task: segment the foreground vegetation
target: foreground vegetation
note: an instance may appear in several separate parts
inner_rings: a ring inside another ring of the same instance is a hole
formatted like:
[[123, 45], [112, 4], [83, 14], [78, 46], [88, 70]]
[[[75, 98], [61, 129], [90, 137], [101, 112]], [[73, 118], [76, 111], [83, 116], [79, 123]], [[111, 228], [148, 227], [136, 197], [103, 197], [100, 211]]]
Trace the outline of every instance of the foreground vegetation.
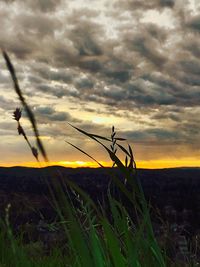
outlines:
[[[183, 266], [183, 263], [175, 263], [167, 256], [166, 246], [160, 247], [154, 235], [150, 215], [149, 207], [145, 199], [139, 180], [137, 180], [137, 171], [132, 149], [129, 145], [122, 145], [125, 139], [117, 137], [114, 127], [112, 129], [110, 138], [104, 137], [84, 131], [71, 125], [73, 128], [102, 146], [109, 155], [114, 167], [119, 168], [122, 179], [118, 179], [115, 175], [111, 176], [111, 181], [120, 191], [123, 198], [114, 198], [109, 187], [107, 193], [108, 209], [99, 203], [94, 203], [92, 199], [75, 184], [71, 181], [65, 181], [59, 172], [52, 185], [47, 181], [51, 196], [51, 200], [58, 216], [58, 224], [64, 238], [64, 242], [54, 244], [46, 254], [40, 242], [31, 243], [28, 245], [23, 243], [23, 231], [17, 235], [14, 234], [9, 218], [9, 205], [6, 209], [6, 213], [5, 217], [1, 219], [0, 244], [0, 267], [30, 267], [52, 267], [56, 266], [61, 267], [128, 267], [150, 267]], [[21, 114], [21, 109], [16, 109], [14, 113], [14, 118], [17, 122], [18, 126], [18, 131], [25, 139], [34, 157], [39, 161], [39, 152], [46, 162], [48, 158], [40, 138], [35, 118], [20, 89], [14, 69], [7, 54], [4, 51], [3, 55], [13, 80], [15, 90], [27, 114], [33, 129], [38, 147], [38, 150], [32, 146], [20, 122]], [[74, 145], [68, 143], [97, 162], [103, 168], [101, 164], [84, 151]], [[124, 161], [121, 161], [117, 155], [119, 149], [124, 155]], [[70, 191], [76, 196], [75, 202], [71, 197]], [[191, 261], [187, 266], [199, 266]], [[125, 198], [128, 206], [123, 203]]]

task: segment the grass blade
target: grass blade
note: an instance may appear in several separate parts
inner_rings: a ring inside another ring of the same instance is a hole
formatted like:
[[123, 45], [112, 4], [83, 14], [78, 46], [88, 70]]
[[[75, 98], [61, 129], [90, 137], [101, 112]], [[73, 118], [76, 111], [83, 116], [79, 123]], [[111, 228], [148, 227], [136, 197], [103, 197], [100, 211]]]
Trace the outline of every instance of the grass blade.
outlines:
[[35, 135], [38, 147], [45, 161], [48, 161], [47, 155], [45, 149], [39, 136], [39, 132], [38, 130], [36, 121], [33, 113], [31, 109], [27, 103], [25, 99], [19, 86], [18, 81], [14, 67], [11, 62], [9, 57], [5, 51], [2, 52], [7, 65], [7, 67], [11, 75], [13, 82], [15, 90], [21, 102], [25, 109], [29, 119], [32, 125], [33, 130]]

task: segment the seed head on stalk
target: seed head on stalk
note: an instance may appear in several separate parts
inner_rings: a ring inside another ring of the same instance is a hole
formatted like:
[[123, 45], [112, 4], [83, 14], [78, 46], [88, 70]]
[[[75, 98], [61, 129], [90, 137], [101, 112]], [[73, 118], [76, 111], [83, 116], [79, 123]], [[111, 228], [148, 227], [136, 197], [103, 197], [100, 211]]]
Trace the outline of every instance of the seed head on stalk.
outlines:
[[[5, 60], [6, 64], [11, 76], [13, 83], [15, 91], [17, 94], [27, 114], [29, 120], [32, 126], [33, 130], [36, 140], [38, 148], [45, 161], [48, 162], [48, 160], [46, 152], [42, 142], [40, 138], [38, 129], [34, 114], [33, 113], [30, 107], [27, 103], [20, 87], [18, 81], [16, 74], [15, 69], [6, 51], [2, 51], [3, 56]], [[14, 115], [14, 119], [20, 119], [20, 113], [18, 109], [16, 109]]]
[[26, 141], [31, 150], [33, 155], [36, 159], [38, 161], [39, 161], [38, 156], [38, 152], [36, 148], [32, 146], [22, 126], [20, 123], [20, 121], [22, 114], [22, 110], [20, 108], [16, 108], [14, 112], [13, 113], [13, 119], [16, 120], [18, 125], [17, 128], [19, 135], [22, 135]]

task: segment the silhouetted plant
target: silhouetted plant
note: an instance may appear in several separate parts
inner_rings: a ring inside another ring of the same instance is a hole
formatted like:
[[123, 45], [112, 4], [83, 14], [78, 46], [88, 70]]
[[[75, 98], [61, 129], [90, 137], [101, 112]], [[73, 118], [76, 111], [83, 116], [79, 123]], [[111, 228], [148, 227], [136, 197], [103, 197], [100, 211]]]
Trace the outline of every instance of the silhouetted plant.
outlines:
[[14, 120], [16, 120], [18, 125], [17, 128], [19, 135], [22, 135], [26, 141], [31, 150], [33, 155], [36, 159], [38, 161], [39, 161], [38, 156], [38, 152], [36, 148], [32, 146], [23, 128], [20, 123], [20, 119], [22, 114], [22, 112], [20, 108], [15, 108], [17, 109], [13, 112], [13, 116]]
[[41, 140], [39, 134], [36, 121], [33, 113], [31, 109], [27, 103], [24, 96], [23, 95], [18, 83], [17, 77], [16, 76], [14, 67], [11, 62], [9, 57], [5, 51], [3, 51], [3, 55], [7, 65], [7, 67], [11, 75], [13, 82], [15, 90], [25, 110], [32, 125], [33, 130], [35, 135], [37, 144], [40, 151], [45, 161], [48, 161], [47, 155]]

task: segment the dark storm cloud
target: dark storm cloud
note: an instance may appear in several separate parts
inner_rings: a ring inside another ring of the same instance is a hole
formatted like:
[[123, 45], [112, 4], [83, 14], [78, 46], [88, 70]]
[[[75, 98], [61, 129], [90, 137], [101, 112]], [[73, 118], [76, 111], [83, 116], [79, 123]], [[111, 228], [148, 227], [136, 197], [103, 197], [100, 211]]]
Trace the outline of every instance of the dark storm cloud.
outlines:
[[164, 7], [168, 7], [173, 8], [175, 4], [175, 0], [160, 0], [160, 5]]
[[176, 98], [168, 92], [162, 88], [157, 86], [158, 85], [151, 86], [152, 88], [152, 90], [148, 91], [148, 87], [147, 84], [145, 89], [145, 84], [143, 87], [139, 87], [139, 90], [136, 91], [135, 89], [135, 85], [134, 84], [130, 84], [128, 87], [129, 92], [128, 95], [128, 99], [129, 99], [136, 103], [137, 106], [141, 106], [139, 105], [146, 106], [152, 106], [167, 105], [171, 105], [176, 104]]
[[194, 59], [187, 58], [189, 59], [184, 59], [179, 61], [178, 63], [180, 68], [186, 73], [190, 74], [199, 75], [200, 73], [200, 60], [198, 59], [192, 58]]
[[129, 131], [124, 133], [125, 136], [129, 139], [135, 142], [142, 142], [149, 141], [147, 142], [157, 141], [155, 142], [159, 141], [161, 146], [162, 144], [162, 142], [165, 141], [170, 142], [168, 143], [175, 142], [184, 141], [182, 133], [177, 132], [176, 129], [170, 130], [159, 128], [153, 128], [149, 129], [145, 129], [136, 131]]
[[[82, 20], [82, 16], [77, 16], [77, 14], [73, 12], [68, 18], [67, 22], [73, 29], [69, 30], [64, 26], [64, 32], [63, 36], [64, 40], [56, 40], [52, 45], [52, 50], [54, 63], [58, 66], [64, 66], [62, 67], [73, 66], [77, 66], [82, 69], [88, 71], [94, 72], [98, 72], [101, 68], [101, 58], [103, 54], [102, 48], [99, 42], [99, 34], [103, 33], [101, 28], [99, 24], [93, 22], [86, 19]], [[84, 14], [84, 9], [81, 13]]]
[[80, 121], [74, 118], [67, 112], [63, 112], [57, 111], [53, 108], [48, 106], [39, 106], [34, 108], [34, 112], [40, 121], [41, 120], [44, 124], [45, 122], [47, 123], [52, 121], [53, 122], [78, 122]]
[[82, 60], [79, 63], [80, 68], [85, 69], [83, 70], [89, 71], [95, 73], [101, 71], [102, 67], [102, 66], [98, 59], [92, 58], [86, 58]]
[[[200, 147], [197, 141], [198, 140], [200, 136], [199, 131], [199, 126], [200, 121], [196, 119], [191, 119], [191, 121], [187, 121], [185, 120], [183, 121], [177, 120], [176, 128], [175, 126], [166, 128], [166, 124], [161, 128], [156, 127], [134, 131], [130, 131], [124, 132], [121, 134], [126, 137], [126, 138], [134, 143], [155, 144], [159, 144], [159, 146], [163, 146], [167, 144], [170, 145], [178, 145], [178, 144], [183, 146], [187, 144], [188, 147], [193, 145], [193, 150], [195, 151], [196, 150]], [[160, 116], [159, 121], [163, 120]]]
[[200, 77], [196, 75], [185, 76], [185, 74], [182, 75], [182, 80], [185, 84], [193, 86], [200, 86]]
[[[78, 53], [78, 58], [76, 58], [76, 63], [81, 69], [95, 73], [96, 72], [98, 72], [102, 70], [102, 58], [104, 53], [103, 49], [105, 48], [99, 44], [99, 34], [103, 33], [101, 27], [97, 24], [92, 22], [77, 20], [74, 25], [74, 29], [69, 33], [68, 37], [72, 42], [74, 47]], [[95, 32], [94, 30], [95, 27]]]
[[189, 38], [185, 38], [183, 46], [183, 50], [184, 48], [186, 52], [187, 51], [193, 56], [197, 58], [200, 58], [200, 41], [198, 37], [197, 39], [195, 34], [192, 38], [191, 35]]
[[[63, 1], [61, 0], [36, 0], [32, 1], [30, 0], [26, 0], [26, 7], [28, 7], [32, 10], [38, 10], [44, 12], [50, 12], [55, 11], [56, 7]], [[4, 2], [8, 4], [15, 3], [17, 2], [22, 5], [25, 2], [22, 0], [1, 0], [0, 2]]]
[[131, 76], [130, 74], [132, 66], [128, 63], [125, 62], [121, 59], [115, 57], [111, 57], [105, 62], [104, 63], [102, 69], [102, 74], [105, 75], [105, 78], [108, 78], [108, 83], [110, 79], [110, 83], [116, 83], [120, 82], [123, 83], [127, 81], [128, 81]]
[[78, 78], [75, 82], [75, 87], [79, 89], [92, 89], [94, 86], [94, 82], [91, 80], [87, 78], [80, 78], [79, 80]]
[[7, 31], [3, 30], [3, 27], [0, 31], [0, 46], [10, 52], [14, 53], [17, 58], [21, 59], [25, 59], [29, 57], [40, 58], [44, 55], [44, 51], [48, 51], [48, 44], [53, 41], [54, 37], [55, 30], [61, 26], [59, 19], [43, 14], [32, 13], [28, 14], [27, 13], [23, 13], [19, 15], [4, 17], [5, 23], [11, 22], [7, 27]]
[[51, 69], [46, 65], [42, 64], [44, 65], [38, 66], [33, 66], [32, 68], [34, 72], [35, 76], [31, 75], [30, 74], [29, 79], [33, 82], [39, 83], [39, 81], [43, 81], [39, 78], [41, 78], [48, 81], [57, 81], [66, 83], [70, 83], [72, 81], [72, 77], [73, 73], [71, 73], [68, 71], [63, 69], [59, 69], [59, 71], [56, 71]]
[[127, 98], [127, 95], [125, 91], [119, 87], [115, 86], [111, 86], [109, 89], [103, 90], [102, 91], [102, 96], [106, 98], [104, 99], [108, 99], [109, 102], [109, 98], [112, 100], [116, 101], [117, 104], [118, 101], [122, 101]]
[[55, 42], [52, 46], [52, 57], [53, 65], [58, 68], [69, 67], [73, 67], [78, 65], [79, 63], [78, 52], [73, 46], [69, 46], [68, 44], [60, 42]]
[[[152, 93], [153, 100], [154, 98], [153, 103], [160, 105], [172, 105], [185, 106], [198, 105], [198, 94], [196, 94], [196, 89], [192, 89], [192, 91], [185, 90], [185, 89], [182, 84], [181, 84], [176, 80], [160, 74], [159, 75], [153, 74], [143, 74], [142, 79], [151, 83], [151, 87], [153, 86], [155, 89], [153, 95]], [[185, 76], [184, 78], [184, 73], [176, 73], [176, 78], [180, 78], [180, 79], [183, 84]], [[144, 90], [140, 94], [142, 98], [145, 97]], [[191, 95], [191, 98], [187, 96]], [[147, 87], [148, 89], [148, 84]]]
[[98, 44], [95, 39], [95, 35], [91, 33], [94, 31], [90, 29], [92, 25], [87, 23], [83, 23], [83, 25], [80, 25], [71, 31], [70, 35], [71, 39], [79, 53], [80, 56], [98, 56], [103, 54], [102, 50]]
[[143, 24], [141, 30], [143, 32], [143, 36], [144, 36], [148, 37], [147, 36], [152, 39], [152, 38], [157, 40], [161, 43], [163, 44], [167, 39], [167, 30], [162, 27], [159, 27], [158, 25], [151, 23], [147, 23], [149, 24]]
[[200, 32], [200, 15], [198, 15], [194, 17], [189, 20], [186, 25], [191, 29], [195, 31]]
[[65, 91], [64, 88], [61, 86], [51, 86], [47, 84], [40, 84], [35, 87], [41, 92], [45, 94], [47, 94], [45, 93], [58, 97], [56, 98], [61, 98], [65, 96], [67, 93], [66, 89]]
[[170, 112], [167, 114], [158, 114], [153, 117], [153, 118], [157, 120], [161, 120], [170, 119], [176, 122], [181, 122], [181, 117], [175, 114], [171, 114]]
[[128, 8], [126, 9], [133, 8], [135, 10], [144, 10], [148, 9], [163, 8], [167, 7], [168, 8], [173, 8], [175, 4], [175, 0], [151, 0], [147, 1], [143, 0], [128, 0], [124, 1], [118, 1], [118, 5], [121, 7], [123, 7]]
[[[166, 138], [165, 143], [167, 142], [169, 143], [172, 141], [178, 142], [184, 144], [192, 145], [194, 150], [200, 149], [199, 148], [199, 143], [198, 141], [200, 137], [199, 127], [200, 121], [199, 116], [196, 115], [200, 112], [198, 108], [193, 108], [195, 109], [181, 107], [177, 108], [164, 108], [162, 107], [151, 117], [152, 123], [153, 121], [156, 126], [157, 122], [162, 123], [164, 132], [166, 129], [166, 125], [168, 125], [167, 132], [168, 132], [170, 136]], [[162, 141], [162, 136], [157, 136], [157, 140]], [[150, 140], [151, 136], [151, 135], [144, 136]], [[174, 134], [175, 139], [171, 138]], [[146, 133], [146, 130], [143, 131]], [[149, 133], [149, 129], [147, 132]]]
[[35, 1], [28, 0], [28, 1], [26, 0], [31, 8], [33, 9], [37, 9], [43, 12], [50, 12], [55, 11], [55, 10], [59, 5], [62, 1], [63, 0], [33, 0]]
[[[124, 31], [124, 35], [122, 41], [127, 48], [129, 52], [135, 52], [139, 53], [140, 63], [141, 61], [141, 57], [154, 64], [154, 66], [155, 66], [159, 68], [163, 66], [166, 63], [167, 59], [166, 51], [162, 49], [164, 45], [167, 40], [167, 34], [166, 30], [153, 24], [140, 24], [137, 31], [128, 32]], [[134, 55], [138, 58], [137, 54]]]
[[15, 2], [17, 0], [0, 0], [0, 3], [3, 2], [8, 4], [11, 3]]
[[22, 16], [19, 15], [19, 16], [15, 18], [19, 28], [20, 30], [18, 31], [33, 37], [35, 36], [42, 39], [46, 37], [47, 36], [52, 36], [54, 33], [55, 29], [58, 29], [61, 25], [61, 24], [58, 19], [52, 18], [51, 16], [42, 14], [25, 14]]
[[[181, 110], [177, 111], [179, 112], [174, 112], [173, 110], [167, 109], [168, 110], [164, 109], [161, 109], [160, 111], [155, 114], [151, 116], [152, 121], [153, 120], [157, 120], [157, 121], [159, 120], [167, 122], [166, 121], [166, 120], [170, 120], [176, 122], [181, 122], [182, 120]], [[183, 113], [183, 110], [182, 111]]]
[[23, 40], [19, 40], [18, 43], [10, 43], [10, 46], [8, 43], [3, 46], [7, 48], [11, 51], [20, 59], [24, 59], [28, 57], [27, 56], [31, 54], [32, 50], [30, 46], [29, 48], [28, 45], [25, 47], [21, 47], [21, 41]]
[[41, 78], [31, 74], [28, 74], [28, 79], [30, 83], [35, 84], [41, 84], [44, 80]]
[[139, 36], [135, 38], [132, 43], [133, 47], [134, 50], [139, 52], [141, 55], [149, 60], [158, 67], [161, 67], [166, 61], [166, 60], [165, 56], [160, 53], [161, 52], [156, 51], [156, 49], [151, 46], [143, 36]]

